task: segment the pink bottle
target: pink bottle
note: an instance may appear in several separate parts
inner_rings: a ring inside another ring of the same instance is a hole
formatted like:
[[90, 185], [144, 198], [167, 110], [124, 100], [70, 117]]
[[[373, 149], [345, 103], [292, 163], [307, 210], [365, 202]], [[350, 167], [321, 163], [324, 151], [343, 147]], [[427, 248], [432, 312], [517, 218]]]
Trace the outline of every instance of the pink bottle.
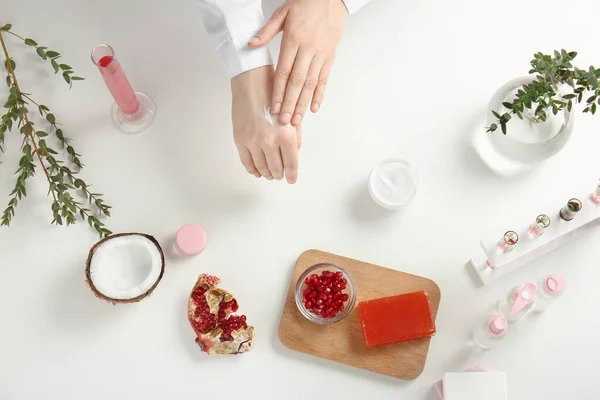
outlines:
[[562, 295], [566, 286], [566, 278], [561, 274], [553, 274], [541, 280], [536, 291], [534, 304], [532, 310], [538, 312], [543, 311]]
[[600, 182], [597, 187], [595, 192], [591, 194], [590, 199], [594, 204], [599, 205], [600, 205]]
[[511, 289], [505, 298], [499, 302], [499, 313], [507, 319], [507, 321], [513, 322], [520, 319], [533, 307], [535, 294], [538, 286], [534, 283], [528, 283], [522, 287], [518, 287]]
[[519, 236], [516, 232], [512, 231], [507, 231], [502, 238], [498, 243], [498, 245], [499, 249], [503, 252], [509, 252], [513, 250], [516, 246], [519, 240]]
[[543, 235], [548, 227], [550, 226], [551, 222], [550, 217], [544, 214], [542, 214], [537, 217], [535, 222], [529, 227], [529, 232], [532, 237], [538, 237]]
[[508, 323], [506, 319], [500, 316], [495, 316], [485, 320], [485, 321], [476, 328], [473, 336], [473, 340], [476, 345], [485, 350], [488, 350], [496, 346], [505, 336], [508, 330]]
[[91, 55], [92, 61], [98, 68], [109, 90], [115, 101], [112, 110], [112, 119], [119, 130], [126, 132], [135, 133], [143, 131], [153, 122], [156, 110], [154, 105], [150, 98], [143, 94], [134, 91], [118, 60], [116, 59], [114, 51], [109, 45], [102, 44], [94, 48]]

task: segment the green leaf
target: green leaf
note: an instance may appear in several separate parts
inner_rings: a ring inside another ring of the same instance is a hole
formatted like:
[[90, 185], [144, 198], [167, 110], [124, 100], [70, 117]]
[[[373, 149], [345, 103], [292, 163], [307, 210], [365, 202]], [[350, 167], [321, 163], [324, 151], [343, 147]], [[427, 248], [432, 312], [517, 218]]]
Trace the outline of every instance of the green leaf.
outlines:
[[46, 132], [42, 131], [38, 131], [37, 130], [36, 135], [41, 138], [48, 136], [48, 134]]
[[48, 57], [53, 58], [60, 56], [60, 53], [59, 53], [55, 51], [49, 50], [51, 51], [47, 51], [46, 54]]
[[43, 60], [47, 60], [47, 58], [46, 54], [42, 48], [40, 47], [39, 46], [36, 50], [36, 52]]
[[500, 114], [493, 110], [492, 111], [493, 115], [498, 119], [502, 119], [501, 118]]
[[11, 76], [7, 75], [6, 78], [6, 83], [9, 88], [12, 86], [12, 80]]
[[51, 60], [51, 64], [56, 74], [57, 72], [58, 74], [59, 68], [58, 64], [55, 60]]
[[5, 69], [9, 72], [14, 71], [16, 68], [16, 63], [11, 59], [7, 59], [9, 60], [5, 60], [4, 65], [5, 65]]
[[501, 125], [501, 129], [504, 135], [508, 134], [507, 133], [507, 130], [506, 123], [502, 123]]
[[38, 44], [34, 40], [30, 38], [26, 38], [25, 40], [25, 44], [31, 46], [37, 46]]
[[506, 102], [504, 102], [502, 103], [505, 108], [512, 110], [514, 106], [512, 103]]
[[597, 106], [595, 102], [594, 104], [592, 104], [591, 108], [592, 114], [595, 114], [597, 109]]
[[574, 94], [566, 94], [568, 95], [563, 95], [562, 97], [567, 100], [575, 98], [577, 96]]
[[72, 80], [78, 81], [85, 80], [85, 78], [77, 76], [72, 76], [71, 79]]
[[7, 31], [11, 29], [12, 25], [13, 24], [8, 23], [4, 25], [5, 26], [0, 27], [0, 31]]
[[70, 78], [67, 72], [64, 72], [63, 75], [64, 80], [68, 83], [70, 84], [71, 83]]
[[68, 70], [72, 70], [72, 67], [68, 66], [70, 65], [64, 64], [60, 64], [59, 67], [64, 71]]
[[55, 116], [51, 113], [50, 113], [46, 115], [46, 119], [52, 124], [55, 124], [56, 123]]

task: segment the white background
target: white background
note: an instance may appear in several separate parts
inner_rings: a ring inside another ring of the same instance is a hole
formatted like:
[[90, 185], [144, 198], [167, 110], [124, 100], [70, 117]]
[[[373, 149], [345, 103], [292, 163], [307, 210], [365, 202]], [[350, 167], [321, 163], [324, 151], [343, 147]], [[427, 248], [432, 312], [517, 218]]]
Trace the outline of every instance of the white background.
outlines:
[[[435, 400], [431, 385], [445, 373], [482, 362], [492, 369], [507, 372], [510, 400], [595, 399], [600, 352], [597, 287], [600, 280], [600, 231], [584, 237], [485, 288], [478, 288], [466, 264], [479, 239], [526, 227], [538, 213], [552, 211], [569, 198], [591, 192], [600, 174], [600, 119], [577, 114], [575, 133], [564, 151], [529, 175], [509, 180], [492, 175], [469, 146], [469, 138], [494, 91], [507, 81], [527, 73], [532, 53], [563, 47], [580, 52], [577, 65], [600, 64], [597, 27], [592, 18], [600, 12], [598, 1], [378, 0], [349, 19], [325, 102], [318, 115], [305, 120], [300, 179], [296, 186], [256, 179], [244, 173], [231, 138], [229, 85], [192, 1], [78, 1], [2, 0], [2, 23], [13, 22], [15, 31], [63, 53], [65, 62], [88, 79], [69, 89], [30, 49], [7, 37], [24, 91], [51, 107], [87, 166], [82, 174], [115, 208], [108, 225], [116, 232], [139, 231], [154, 234], [165, 247], [182, 223], [198, 223], [208, 231], [209, 244], [203, 255], [183, 260], [169, 260], [164, 279], [151, 297], [135, 305], [111, 306], [95, 298], [84, 283], [84, 260], [96, 237], [86, 224], [68, 228], [51, 226], [50, 200], [41, 170], [29, 184], [27, 199], [20, 204], [11, 228], [0, 228], [0, 399], [135, 399], [262, 398], [267, 399], [354, 398]], [[435, 336], [424, 373], [416, 381], [403, 381], [286, 350], [277, 339], [277, 326], [296, 257], [308, 248], [321, 249], [434, 279], [443, 291]], [[199, 351], [186, 318], [186, 298], [200, 272], [216, 273], [235, 294], [257, 331], [255, 350], [235, 358], [209, 358]], [[481, 355], [469, 354], [468, 342], [474, 326], [510, 288], [553, 272], [563, 272], [568, 278], [568, 293], [543, 315], [522, 321], [500, 348]], [[139, 136], [117, 133], [109, 120], [110, 96], [88, 56], [93, 46], [101, 42], [111, 43], [136, 89], [151, 95], [159, 109], [153, 128]], [[420, 170], [422, 188], [414, 202], [398, 215], [380, 212], [368, 197], [365, 180], [374, 163], [389, 156], [406, 157]], [[0, 198], [4, 204], [14, 184], [20, 137], [10, 134], [0, 168]], [[265, 3], [267, 16], [277, 6]]]

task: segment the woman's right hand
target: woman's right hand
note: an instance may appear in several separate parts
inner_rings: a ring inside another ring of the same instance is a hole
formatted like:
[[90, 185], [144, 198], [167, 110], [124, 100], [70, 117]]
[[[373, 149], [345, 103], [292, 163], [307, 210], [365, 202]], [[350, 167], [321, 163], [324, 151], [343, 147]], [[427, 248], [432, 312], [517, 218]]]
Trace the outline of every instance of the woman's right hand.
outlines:
[[274, 78], [274, 70], [272, 66], [265, 66], [242, 73], [231, 80], [232, 98], [232, 116], [234, 140], [239, 152], [241, 162], [249, 173], [257, 177], [264, 177], [269, 180], [275, 179], [281, 180], [285, 177], [288, 183], [292, 184], [296, 182], [298, 177], [298, 153], [301, 143], [301, 126], [281, 125], [278, 118], [270, 112]]

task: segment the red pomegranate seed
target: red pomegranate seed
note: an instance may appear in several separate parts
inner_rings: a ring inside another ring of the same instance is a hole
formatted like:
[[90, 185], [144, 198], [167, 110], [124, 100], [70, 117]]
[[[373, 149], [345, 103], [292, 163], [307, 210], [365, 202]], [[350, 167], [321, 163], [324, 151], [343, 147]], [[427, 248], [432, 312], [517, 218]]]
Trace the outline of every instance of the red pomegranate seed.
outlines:
[[[345, 279], [343, 273], [339, 271], [334, 272], [328, 271], [323, 271], [320, 275], [314, 274], [306, 278], [304, 282], [306, 285], [302, 291], [305, 309], [314, 314], [324, 318], [332, 318], [345, 309], [344, 305], [349, 299], [349, 295], [341, 292], [344, 290], [347, 284], [347, 279]], [[237, 325], [233, 320], [229, 326], [231, 331], [224, 331], [225, 336], [230, 335]]]
[[113, 58], [112, 56], [108, 55], [107, 56], [103, 56], [98, 62], [98, 65], [102, 67], [106, 67], [112, 62]]

